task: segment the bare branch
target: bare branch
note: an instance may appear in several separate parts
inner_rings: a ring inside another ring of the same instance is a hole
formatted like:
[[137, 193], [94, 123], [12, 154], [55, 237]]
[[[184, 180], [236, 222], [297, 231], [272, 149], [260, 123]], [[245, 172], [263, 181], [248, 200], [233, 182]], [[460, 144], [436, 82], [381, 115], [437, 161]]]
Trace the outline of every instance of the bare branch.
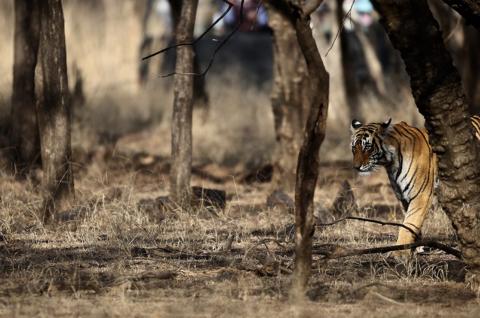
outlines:
[[[220, 50], [240, 28], [243, 22], [244, 18], [243, 8], [244, 8], [244, 0], [242, 0], [240, 4], [240, 13], [239, 20], [237, 24], [233, 30], [218, 44], [213, 53], [205, 70], [200, 73], [181, 73], [173, 72], [160, 76], [163, 77], [169, 77], [175, 75], [203, 76], [207, 73], [213, 64], [214, 61], [217, 54]], [[154, 56], [165, 52], [171, 49], [176, 47], [189, 45], [194, 46], [201, 39], [218, 23], [226, 16], [233, 6], [233, 4], [226, 0], [222, 0], [229, 5], [226, 11], [206, 29], [198, 38], [191, 42], [182, 43], [173, 45], [151, 54], [141, 59], [144, 60], [150, 58]]]
[[405, 250], [411, 249], [422, 246], [427, 247], [433, 248], [444, 251], [446, 253], [454, 256], [462, 260], [462, 253], [458, 250], [437, 241], [426, 240], [424, 241], [418, 241], [413, 243], [401, 245], [391, 245], [379, 247], [362, 249], [353, 249], [347, 248], [337, 245], [331, 244], [325, 245], [320, 248], [315, 249], [311, 252], [317, 255], [323, 255], [327, 259], [334, 259], [352, 256], [356, 256], [369, 254], [386, 253], [394, 251]]
[[[327, 50], [325, 56], [326, 58], [333, 47], [336, 41], [340, 34], [343, 30], [346, 19], [351, 16], [351, 12], [355, 3], [355, 0], [353, 0], [351, 5], [348, 11], [345, 15], [341, 24], [341, 25], [338, 26], [338, 30], [331, 45], [330, 46]], [[341, 10], [343, 8], [337, 8], [337, 10]]]
[[342, 218], [330, 223], [318, 223], [315, 225], [320, 226], [331, 226], [344, 221], [349, 220], [355, 220], [374, 223], [383, 225], [387, 225], [401, 227], [407, 230], [412, 233], [415, 237], [417, 239], [421, 238], [419, 236], [414, 230], [407, 226], [403, 224], [394, 222], [389, 222], [378, 220], [360, 217], [351, 216], [347, 216], [347, 217]]
[[145, 60], [157, 55], [165, 52], [169, 50], [177, 47], [190, 45], [193, 46], [197, 43], [212, 30], [215, 26], [217, 24], [229, 13], [233, 6], [234, 5], [225, 0], [225, 2], [229, 5], [227, 9], [222, 13], [222, 15], [217, 18], [202, 34], [193, 41], [191, 42], [179, 43], [165, 48], [156, 52], [150, 54], [142, 58], [142, 60]]

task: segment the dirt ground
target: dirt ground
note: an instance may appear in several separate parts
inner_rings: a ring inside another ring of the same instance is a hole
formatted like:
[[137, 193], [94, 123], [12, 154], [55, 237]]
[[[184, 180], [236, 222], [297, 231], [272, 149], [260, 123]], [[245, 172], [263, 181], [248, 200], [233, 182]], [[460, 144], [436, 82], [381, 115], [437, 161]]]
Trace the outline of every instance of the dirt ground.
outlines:
[[[67, 316], [118, 317], [128, 316], [141, 317], [292, 317], [328, 316], [333, 317], [386, 317], [424, 316], [441, 317], [478, 317], [480, 313], [479, 299], [464, 283], [465, 267], [462, 262], [442, 252], [425, 251], [416, 255], [412, 262], [402, 262], [383, 255], [366, 255], [325, 261], [321, 255], [314, 255], [313, 274], [304, 303], [292, 303], [289, 299], [289, 289], [293, 267], [293, 217], [287, 205], [266, 204], [266, 199], [271, 189], [268, 183], [244, 181], [240, 172], [211, 164], [195, 166], [193, 183], [200, 186], [225, 190], [227, 200], [225, 209], [201, 207], [188, 211], [165, 209], [158, 198], [166, 194], [168, 161], [160, 156], [141, 153], [108, 152], [100, 149], [89, 157], [104, 160], [88, 163], [88, 159], [77, 165], [76, 204], [71, 210], [61, 213], [61, 223], [54, 229], [43, 227], [35, 213], [41, 203], [35, 178], [22, 182], [3, 174], [0, 186], [0, 207], [2, 238], [0, 245], [0, 316], [26, 316], [55, 317]], [[333, 219], [332, 205], [345, 179], [351, 184], [356, 201], [347, 213], [390, 221], [401, 220], [402, 213], [382, 171], [368, 177], [357, 177], [347, 162], [323, 162], [316, 197], [316, 214], [323, 219]], [[397, 228], [354, 221], [348, 221], [329, 227], [316, 227], [314, 250], [328, 244], [340, 244], [347, 247], [370, 247], [390, 244], [395, 241]], [[429, 216], [423, 235], [455, 246], [455, 240], [447, 220], [439, 210]]]

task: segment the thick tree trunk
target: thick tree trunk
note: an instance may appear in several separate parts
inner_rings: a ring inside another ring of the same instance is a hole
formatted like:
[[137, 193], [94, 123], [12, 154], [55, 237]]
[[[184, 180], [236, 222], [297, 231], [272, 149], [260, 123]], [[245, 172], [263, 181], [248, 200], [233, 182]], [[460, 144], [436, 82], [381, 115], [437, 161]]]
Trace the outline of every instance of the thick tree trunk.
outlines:
[[294, 191], [297, 160], [308, 110], [304, 111], [303, 106], [308, 106], [310, 89], [307, 79], [306, 63], [298, 43], [294, 27], [275, 7], [267, 4], [269, 19], [269, 24], [274, 33], [273, 42], [274, 61], [273, 76], [273, 83], [271, 99], [276, 139], [276, 148], [273, 160], [274, 171], [272, 184], [273, 190]]
[[394, 46], [400, 51], [410, 78], [412, 92], [419, 110], [425, 118], [425, 125], [428, 131], [433, 151], [437, 154], [440, 183], [437, 192], [440, 204], [451, 220], [458, 236], [465, 260], [474, 274], [480, 275], [480, 225], [480, 183], [479, 146], [475, 140], [469, 117], [468, 107], [459, 74], [453, 65], [452, 60], [444, 45], [440, 30], [429, 9], [426, 0], [373, 0], [374, 5], [382, 17], [382, 22]]
[[[190, 203], [191, 192], [190, 187], [192, 152], [192, 119], [193, 97], [193, 81], [194, 79], [192, 75], [184, 75], [194, 71], [193, 60], [193, 48], [190, 46], [181, 46], [177, 48], [176, 68], [175, 69], [176, 73], [174, 80], [174, 97], [172, 127], [172, 138], [170, 184], [170, 193], [172, 200], [183, 206]], [[176, 43], [192, 42], [195, 18], [198, 0], [192, 0], [183, 2], [181, 9], [181, 17], [177, 25], [176, 36]]]
[[61, 0], [43, 0], [41, 4], [40, 53], [43, 92], [41, 102], [37, 104], [37, 109], [41, 140], [41, 150], [44, 175], [44, 223], [53, 220], [56, 211], [67, 208], [74, 193], [74, 183], [71, 165], [71, 113], [69, 95], [67, 71], [63, 10]]
[[[295, 193], [295, 219], [296, 223], [295, 246], [295, 267], [292, 290], [293, 297], [303, 297], [311, 273], [312, 257], [312, 239], [314, 231], [313, 212], [313, 201], [319, 169], [319, 150], [325, 136], [329, 90], [329, 76], [324, 66], [310, 27], [310, 20], [302, 8], [304, 1], [295, 0], [270, 1], [292, 24], [296, 31], [297, 40], [307, 65], [308, 75], [308, 81], [311, 97], [309, 111], [304, 133], [303, 143], [298, 157]], [[323, 1], [314, 1], [318, 5]]]
[[37, 62], [37, 58], [39, 42], [39, 28], [40, 24], [39, 15], [39, 5], [37, 1], [31, 0], [19, 0], [14, 2], [15, 8], [14, 58], [13, 77], [12, 110], [11, 143], [13, 153], [12, 156], [14, 171], [18, 172], [21, 176], [28, 172], [33, 165], [39, 163], [40, 155], [40, 143], [35, 105], [36, 100], [35, 95], [35, 69]]

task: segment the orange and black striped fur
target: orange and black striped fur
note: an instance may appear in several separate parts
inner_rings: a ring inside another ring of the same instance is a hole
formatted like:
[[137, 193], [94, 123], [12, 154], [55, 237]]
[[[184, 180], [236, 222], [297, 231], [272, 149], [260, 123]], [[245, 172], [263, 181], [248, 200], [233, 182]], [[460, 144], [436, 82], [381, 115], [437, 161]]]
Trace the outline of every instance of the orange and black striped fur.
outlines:
[[[370, 172], [381, 166], [385, 167], [392, 187], [397, 197], [401, 202], [405, 210], [405, 216], [403, 224], [419, 234], [426, 215], [431, 205], [437, 176], [437, 159], [429, 144], [427, 130], [413, 127], [403, 122], [391, 125], [391, 118], [388, 122], [364, 124], [357, 120], [352, 121], [352, 135], [351, 142], [353, 157], [353, 164], [356, 169], [365, 174]], [[415, 239], [412, 233], [401, 227], [396, 244], [405, 244], [412, 243]], [[480, 140], [480, 116], [472, 116], [471, 121], [476, 133], [476, 137]]]

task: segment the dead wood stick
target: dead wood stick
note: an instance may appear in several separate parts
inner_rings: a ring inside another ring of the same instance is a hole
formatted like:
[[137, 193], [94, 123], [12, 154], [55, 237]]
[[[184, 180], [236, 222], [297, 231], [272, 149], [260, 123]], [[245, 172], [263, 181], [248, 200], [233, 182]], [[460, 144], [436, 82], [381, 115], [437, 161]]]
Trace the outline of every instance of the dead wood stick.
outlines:
[[417, 239], [421, 238], [419, 236], [414, 230], [407, 226], [403, 224], [394, 222], [390, 222], [372, 219], [360, 217], [351, 216], [347, 216], [347, 217], [342, 218], [330, 223], [318, 223], [315, 225], [320, 226], [331, 226], [344, 221], [349, 220], [355, 220], [373, 223], [384, 225], [394, 226], [401, 227], [407, 230], [414, 235], [416, 239]]
[[462, 253], [456, 249], [439, 242], [430, 240], [425, 240], [423, 241], [418, 241], [413, 243], [400, 245], [391, 245], [379, 247], [362, 249], [352, 249], [333, 244], [329, 244], [313, 250], [312, 253], [318, 255], [323, 255], [327, 259], [334, 259], [352, 256], [381, 253], [386, 253], [394, 251], [405, 250], [415, 248], [420, 246], [429, 247], [444, 251], [446, 253], [454, 256], [462, 260]]

